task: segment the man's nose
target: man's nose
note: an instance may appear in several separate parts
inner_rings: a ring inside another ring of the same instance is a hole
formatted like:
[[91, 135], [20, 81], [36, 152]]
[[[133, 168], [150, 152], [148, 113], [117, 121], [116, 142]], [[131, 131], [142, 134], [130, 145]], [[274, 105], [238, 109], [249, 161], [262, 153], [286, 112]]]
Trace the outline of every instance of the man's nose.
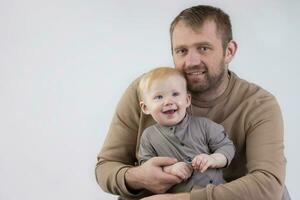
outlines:
[[190, 51], [186, 57], [185, 64], [186, 67], [191, 67], [199, 65], [201, 62], [201, 56], [198, 52], [194, 51]]

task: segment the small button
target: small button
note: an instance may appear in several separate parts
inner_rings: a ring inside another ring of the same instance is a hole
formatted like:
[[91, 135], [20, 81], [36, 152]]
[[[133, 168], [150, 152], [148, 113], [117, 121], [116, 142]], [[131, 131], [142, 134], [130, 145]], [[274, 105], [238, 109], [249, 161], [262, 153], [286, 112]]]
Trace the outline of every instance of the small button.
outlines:
[[210, 180], [209, 183], [212, 184], [213, 182], [213, 180]]
[[187, 155], [186, 159], [188, 162], [192, 162], [192, 158], [188, 156]]
[[184, 146], [184, 143], [179, 143], [183, 146]]
[[192, 158], [188, 156], [186, 156], [184, 160], [184, 162], [190, 165], [192, 165]]
[[173, 131], [174, 127], [170, 127], [170, 130]]

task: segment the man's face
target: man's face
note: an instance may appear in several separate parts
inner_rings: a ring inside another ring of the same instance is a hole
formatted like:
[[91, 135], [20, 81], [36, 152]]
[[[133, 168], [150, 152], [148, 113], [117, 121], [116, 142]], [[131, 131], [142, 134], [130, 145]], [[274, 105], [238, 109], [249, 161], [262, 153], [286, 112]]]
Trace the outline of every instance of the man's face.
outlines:
[[173, 58], [176, 68], [184, 71], [187, 79], [188, 87], [191, 92], [205, 92], [217, 89], [223, 82], [227, 74], [227, 68], [228, 62], [225, 58], [225, 54], [222, 45], [222, 40], [220, 36], [217, 32], [217, 28], [215, 22], [211, 21], [207, 21], [200, 27], [195, 30], [190, 27], [185, 25], [181, 20], [175, 27], [172, 36], [172, 46]]
[[155, 121], [161, 125], [172, 126], [179, 123], [185, 116], [187, 107], [190, 105], [190, 97], [187, 93], [186, 87], [186, 83], [185, 78], [177, 75], [172, 75], [161, 80], [156, 80], [151, 84], [151, 89], [144, 94], [146, 100], [141, 104], [143, 112], [147, 114], [151, 114]]

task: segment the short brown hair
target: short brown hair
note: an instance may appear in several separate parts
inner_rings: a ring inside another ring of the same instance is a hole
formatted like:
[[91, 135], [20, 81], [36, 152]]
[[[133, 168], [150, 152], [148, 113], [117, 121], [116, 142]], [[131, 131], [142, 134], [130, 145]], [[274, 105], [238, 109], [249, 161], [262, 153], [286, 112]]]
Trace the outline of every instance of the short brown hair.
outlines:
[[170, 28], [170, 32], [171, 40], [172, 42], [172, 36], [175, 26], [179, 23], [177, 22], [182, 21], [187, 25], [194, 29], [201, 27], [205, 21], [209, 20], [213, 20], [216, 24], [218, 33], [221, 35], [222, 41], [222, 45], [224, 50], [226, 49], [227, 45], [232, 39], [232, 30], [231, 26], [230, 17], [225, 12], [218, 8], [206, 5], [200, 5], [192, 7], [191, 7], [184, 10], [177, 16], [175, 18], [171, 24]]
[[138, 86], [139, 93], [142, 99], [144, 96], [144, 94], [150, 90], [152, 85], [154, 81], [163, 79], [164, 78], [174, 75], [180, 76], [181, 77], [185, 80], [186, 80], [184, 75], [183, 72], [171, 67], [157, 67], [159, 68], [155, 68], [144, 74], [142, 76]]

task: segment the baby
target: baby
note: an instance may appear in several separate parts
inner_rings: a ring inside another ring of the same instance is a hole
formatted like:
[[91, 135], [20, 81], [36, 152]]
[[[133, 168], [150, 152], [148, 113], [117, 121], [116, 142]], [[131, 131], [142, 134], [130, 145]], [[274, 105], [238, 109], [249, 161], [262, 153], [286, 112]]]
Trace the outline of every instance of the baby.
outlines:
[[233, 158], [235, 149], [233, 143], [227, 136], [222, 125], [220, 125], [206, 118], [200, 117], [192, 116], [187, 113], [187, 109], [191, 104], [191, 97], [187, 90], [187, 84], [183, 73], [173, 68], [167, 67], [161, 67], [150, 71], [142, 76], [139, 85], [139, 90], [141, 97], [140, 105], [144, 114], [151, 115], [157, 123], [145, 129], [141, 137], [139, 153], [138, 154], [139, 164], [143, 163], [149, 159], [156, 156], [164, 156], [177, 158], [178, 162], [172, 165], [163, 167], [163, 171], [180, 177], [183, 181], [171, 188], [168, 192], [190, 192], [193, 186], [197, 186], [204, 187], [208, 184], [220, 184], [225, 182], [223, 178], [222, 171], [218, 168], [223, 168], [228, 166]]

